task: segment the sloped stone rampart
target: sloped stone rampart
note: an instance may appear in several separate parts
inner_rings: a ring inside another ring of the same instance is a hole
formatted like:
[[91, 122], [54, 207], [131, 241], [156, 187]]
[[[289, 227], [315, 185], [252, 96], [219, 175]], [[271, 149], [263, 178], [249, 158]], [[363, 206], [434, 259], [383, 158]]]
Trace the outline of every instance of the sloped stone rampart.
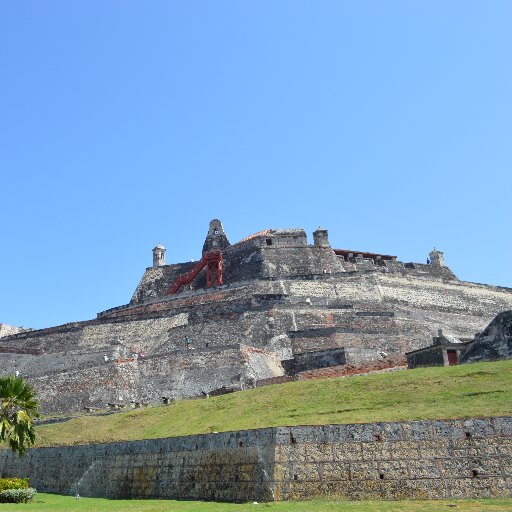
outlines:
[[366, 499], [419, 499], [484, 498], [512, 496], [512, 417], [496, 417], [481, 419], [453, 420], [432, 420], [367, 424], [282, 427], [245, 431], [118, 443], [32, 449], [21, 459], [4, 449], [0, 454], [0, 472], [7, 476], [29, 477], [32, 485], [41, 491], [115, 498], [160, 498], [238, 501], [262, 501], [321, 498]]
[[[174, 397], [192, 396], [192, 392], [233, 385], [236, 379], [242, 384], [252, 373], [259, 379], [282, 376], [278, 359], [290, 359], [303, 352], [343, 349], [355, 355], [348, 363], [358, 364], [381, 354], [398, 355], [428, 346], [439, 329], [461, 339], [472, 339], [498, 312], [512, 309], [512, 289], [394, 273], [370, 272], [339, 272], [339, 273], [246, 281], [207, 291], [185, 292], [174, 297], [165, 297], [114, 309], [103, 313], [96, 319], [2, 337], [0, 351], [0, 373], [13, 372], [15, 367], [44, 394], [43, 413], [67, 412], [89, 406], [100, 406], [115, 398], [118, 372], [109, 365], [112, 360], [129, 358], [131, 353], [143, 352], [147, 357], [166, 361], [169, 353], [183, 350], [186, 337], [192, 339], [192, 347], [198, 351], [209, 349], [219, 350], [213, 363], [220, 367], [216, 374], [204, 372], [202, 382], [196, 381], [196, 361], [201, 362], [201, 356], [189, 358], [194, 369], [193, 377], [181, 371], [180, 357], [162, 367], [163, 375], [157, 370], [148, 373], [137, 362], [129, 379], [121, 380], [124, 397], [157, 401], [171, 390]], [[255, 370], [251, 359], [231, 356], [229, 346], [242, 344], [275, 355]], [[46, 382], [60, 382], [57, 390]], [[227, 372], [222, 369], [230, 364], [234, 366]], [[110, 358], [106, 365], [103, 356]]]
[[[81, 368], [64, 372], [37, 376], [30, 379], [35, 388], [40, 399], [48, 411], [61, 413], [70, 410], [69, 404], [72, 399], [77, 409], [88, 407], [104, 408], [108, 402], [122, 402], [129, 405], [131, 401], [156, 402], [164, 395], [174, 399], [188, 397], [201, 396], [202, 392], [207, 392], [225, 385], [233, 385], [240, 386], [244, 378], [244, 360], [239, 345], [225, 347], [221, 350], [215, 349], [190, 350], [182, 349], [137, 360], [131, 358], [120, 362], [110, 361], [99, 366]], [[274, 374], [262, 371], [265, 378]]]

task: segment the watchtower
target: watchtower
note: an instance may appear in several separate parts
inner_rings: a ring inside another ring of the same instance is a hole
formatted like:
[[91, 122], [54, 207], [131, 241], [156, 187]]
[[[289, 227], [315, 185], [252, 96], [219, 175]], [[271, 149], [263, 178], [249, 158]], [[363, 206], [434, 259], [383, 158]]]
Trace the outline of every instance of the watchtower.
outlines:
[[330, 247], [330, 244], [328, 238], [328, 232], [326, 229], [322, 228], [319, 226], [313, 233], [314, 242], [314, 246], [319, 247]]
[[165, 259], [165, 252], [166, 250], [164, 246], [160, 244], [158, 244], [154, 247], [153, 252], [153, 266], [154, 268], [162, 266], [166, 264]]
[[205, 240], [203, 247], [203, 253], [208, 252], [214, 250], [221, 250], [229, 246], [230, 244], [224, 231], [221, 221], [217, 219], [213, 219], [210, 223], [208, 233]]
[[443, 267], [445, 266], [444, 257], [444, 256], [443, 252], [436, 250], [435, 247], [434, 248], [429, 254], [431, 265]]

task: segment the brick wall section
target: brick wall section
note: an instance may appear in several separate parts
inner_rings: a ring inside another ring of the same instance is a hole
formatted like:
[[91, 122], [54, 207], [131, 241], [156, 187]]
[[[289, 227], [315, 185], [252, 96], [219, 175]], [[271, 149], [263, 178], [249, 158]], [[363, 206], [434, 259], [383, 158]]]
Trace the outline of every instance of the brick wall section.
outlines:
[[512, 495], [512, 417], [485, 419], [422, 421], [352, 425], [336, 425], [317, 427], [295, 427], [279, 430], [276, 443], [274, 492], [276, 499], [309, 499], [315, 497], [325, 497], [349, 499], [420, 499], [487, 498]]
[[162, 498], [228, 501], [272, 501], [271, 483], [268, 475], [272, 474], [274, 435], [272, 428], [259, 430], [107, 444], [33, 449], [21, 460], [4, 449], [0, 455], [0, 472], [6, 475], [22, 474], [30, 477], [30, 484], [42, 492], [49, 492], [113, 498]]
[[21, 459], [4, 449], [0, 455], [0, 472], [7, 476], [29, 477], [32, 485], [41, 491], [115, 498], [166, 498], [235, 501], [261, 501], [322, 498], [365, 499], [433, 499], [484, 498], [510, 496], [512, 492], [512, 417], [496, 417], [482, 419], [417, 421], [367, 424], [282, 427], [257, 430], [97, 445], [32, 449]]

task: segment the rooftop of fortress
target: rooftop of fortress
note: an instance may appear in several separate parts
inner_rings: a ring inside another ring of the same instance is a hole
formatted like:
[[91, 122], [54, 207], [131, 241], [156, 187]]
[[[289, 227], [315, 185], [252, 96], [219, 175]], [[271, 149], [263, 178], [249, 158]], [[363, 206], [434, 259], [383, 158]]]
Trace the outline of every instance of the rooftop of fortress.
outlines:
[[[445, 265], [443, 253], [434, 248], [424, 263], [401, 262], [396, 256], [374, 253], [361, 250], [335, 249], [330, 246], [327, 229], [319, 227], [313, 234], [313, 244], [308, 244], [307, 233], [301, 228], [279, 229], [265, 229], [246, 237], [234, 244], [230, 244], [220, 220], [214, 219], [210, 223], [203, 247], [203, 255], [211, 251], [222, 251], [222, 285], [232, 285], [236, 283], [260, 279], [298, 278], [326, 274], [337, 274], [351, 272], [377, 272], [416, 276], [438, 279], [453, 280], [457, 279], [451, 270]], [[139, 304], [157, 298], [168, 296], [173, 285], [180, 276], [193, 271], [199, 262], [166, 263], [165, 247], [158, 245], [153, 249], [153, 266], [147, 268], [131, 299], [130, 304]], [[207, 285], [204, 274], [198, 274], [196, 278], [178, 291], [205, 289]]]

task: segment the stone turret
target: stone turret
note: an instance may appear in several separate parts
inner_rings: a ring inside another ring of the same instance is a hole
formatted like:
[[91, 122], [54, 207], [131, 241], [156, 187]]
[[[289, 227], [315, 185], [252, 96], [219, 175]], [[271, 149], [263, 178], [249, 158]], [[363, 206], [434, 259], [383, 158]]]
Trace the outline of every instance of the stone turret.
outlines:
[[213, 219], [210, 223], [208, 233], [205, 240], [203, 247], [203, 253], [213, 250], [221, 250], [229, 246], [230, 244], [224, 232], [223, 227], [221, 221], [217, 219]]
[[319, 247], [330, 247], [330, 244], [328, 238], [328, 232], [326, 229], [322, 228], [319, 226], [313, 233], [314, 242], [314, 246]]
[[153, 252], [153, 266], [154, 268], [166, 265], [165, 258], [165, 252], [166, 250], [164, 246], [160, 244], [158, 244], [154, 247]]
[[435, 247], [434, 248], [429, 254], [430, 261], [432, 265], [441, 267], [445, 267], [444, 256], [443, 252], [436, 250]]

